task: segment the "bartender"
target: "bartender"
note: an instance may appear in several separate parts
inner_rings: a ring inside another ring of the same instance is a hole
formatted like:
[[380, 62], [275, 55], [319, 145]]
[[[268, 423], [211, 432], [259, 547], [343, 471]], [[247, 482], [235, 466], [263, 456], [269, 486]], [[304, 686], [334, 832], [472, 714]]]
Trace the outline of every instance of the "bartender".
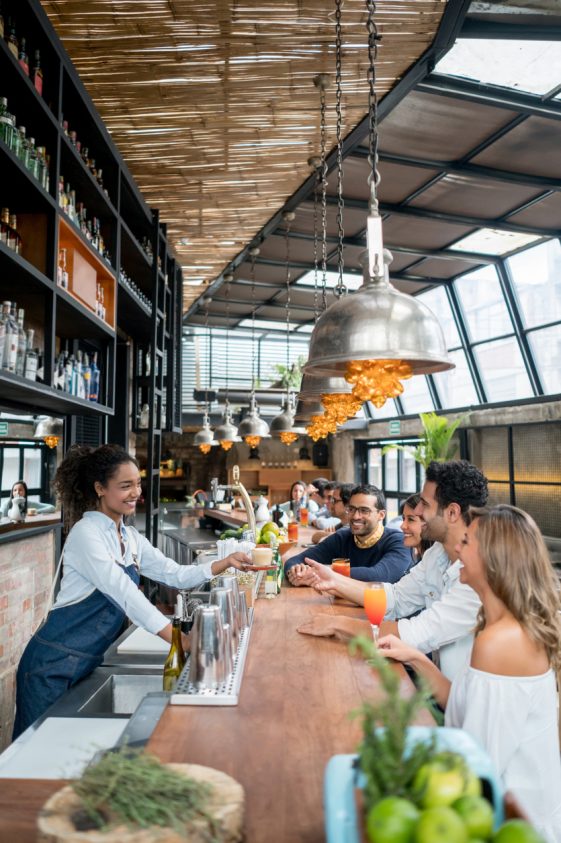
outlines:
[[57, 599], [43, 624], [34, 634], [23, 653], [17, 672], [16, 711], [13, 739], [17, 737], [71, 687], [101, 664], [104, 653], [120, 634], [125, 618], [171, 643], [172, 624], [138, 589], [140, 574], [170, 586], [191, 589], [201, 585], [229, 567], [245, 570], [253, 564], [245, 553], [234, 553], [224, 559], [197, 566], [181, 566], [157, 549], [133, 527], [125, 525], [126, 516], [133, 515], [142, 491], [138, 463], [119, 445], [103, 445], [95, 449], [84, 446], [72, 447], [58, 469], [54, 485], [62, 503], [65, 527], [70, 530], [63, 550], [63, 574]]

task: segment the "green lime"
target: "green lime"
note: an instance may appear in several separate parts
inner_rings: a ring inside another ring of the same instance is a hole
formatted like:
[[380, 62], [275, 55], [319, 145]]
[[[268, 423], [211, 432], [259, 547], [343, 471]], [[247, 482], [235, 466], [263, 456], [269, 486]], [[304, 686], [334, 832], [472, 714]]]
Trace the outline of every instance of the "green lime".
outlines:
[[413, 832], [419, 817], [419, 811], [413, 803], [405, 799], [397, 797], [386, 797], [374, 805], [368, 812], [366, 824], [368, 839], [371, 843], [410, 843], [413, 839]]
[[541, 835], [528, 823], [519, 819], [512, 819], [504, 823], [497, 831], [492, 839], [494, 843], [546, 843]]
[[447, 806], [437, 806], [423, 811], [415, 829], [414, 843], [468, 843], [468, 832], [462, 820], [454, 810]]
[[451, 806], [458, 814], [462, 819], [469, 835], [470, 839], [477, 838], [487, 839], [491, 836], [493, 829], [494, 814], [493, 809], [489, 802], [484, 798], [480, 796], [475, 796], [465, 795], [456, 800]]

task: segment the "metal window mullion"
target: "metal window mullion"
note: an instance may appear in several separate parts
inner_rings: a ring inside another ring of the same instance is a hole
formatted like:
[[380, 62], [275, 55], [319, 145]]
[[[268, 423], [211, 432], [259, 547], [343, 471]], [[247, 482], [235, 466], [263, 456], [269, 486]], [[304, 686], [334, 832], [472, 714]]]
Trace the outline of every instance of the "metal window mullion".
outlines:
[[487, 398], [486, 393], [475, 356], [470, 342], [466, 327], [465, 316], [462, 309], [455, 289], [453, 284], [447, 284], [444, 288], [448, 298], [455, 324], [463, 346], [471, 376], [474, 384], [479, 403], [487, 403]]
[[531, 349], [523, 323], [521, 314], [513, 284], [511, 273], [504, 259], [496, 265], [499, 280], [508, 311], [513, 324], [515, 333], [534, 395], [541, 396], [545, 394], [543, 386]]
[[443, 409], [439, 394], [435, 383], [432, 375], [426, 375], [426, 381], [428, 388], [429, 394], [433, 402], [434, 410], [439, 410]]

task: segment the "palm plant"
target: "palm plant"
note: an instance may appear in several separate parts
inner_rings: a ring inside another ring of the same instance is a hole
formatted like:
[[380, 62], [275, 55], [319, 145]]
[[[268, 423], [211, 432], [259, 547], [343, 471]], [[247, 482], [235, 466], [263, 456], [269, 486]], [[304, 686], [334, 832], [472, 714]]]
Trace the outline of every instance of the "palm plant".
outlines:
[[419, 414], [423, 429], [423, 433], [420, 443], [414, 448], [393, 443], [385, 446], [382, 451], [382, 455], [393, 449], [405, 451], [410, 454], [426, 469], [431, 461], [443, 462], [451, 459], [455, 456], [457, 449], [457, 443], [452, 441], [455, 432], [466, 416], [461, 417], [452, 423], [444, 416], [439, 416], [433, 412]]

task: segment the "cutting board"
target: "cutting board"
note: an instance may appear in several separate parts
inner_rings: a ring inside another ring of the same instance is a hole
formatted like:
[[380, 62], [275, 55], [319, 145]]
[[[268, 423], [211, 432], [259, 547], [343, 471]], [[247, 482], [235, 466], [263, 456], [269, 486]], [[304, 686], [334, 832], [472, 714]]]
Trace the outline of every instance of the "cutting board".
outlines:
[[147, 631], [141, 628], [136, 628], [129, 636], [118, 645], [117, 650], [117, 654], [151, 654], [168, 653], [170, 645], [158, 636]]

